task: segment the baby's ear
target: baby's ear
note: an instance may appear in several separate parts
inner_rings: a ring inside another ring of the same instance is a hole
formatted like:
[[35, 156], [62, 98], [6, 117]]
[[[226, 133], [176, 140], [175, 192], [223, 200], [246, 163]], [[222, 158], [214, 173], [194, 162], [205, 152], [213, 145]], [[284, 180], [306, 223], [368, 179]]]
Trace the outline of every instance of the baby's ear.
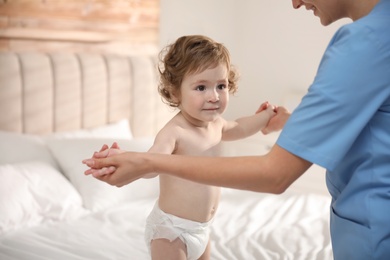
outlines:
[[170, 93], [171, 91], [171, 98], [174, 103], [178, 104], [182, 103], [180, 101], [180, 91], [175, 90], [172, 86]]

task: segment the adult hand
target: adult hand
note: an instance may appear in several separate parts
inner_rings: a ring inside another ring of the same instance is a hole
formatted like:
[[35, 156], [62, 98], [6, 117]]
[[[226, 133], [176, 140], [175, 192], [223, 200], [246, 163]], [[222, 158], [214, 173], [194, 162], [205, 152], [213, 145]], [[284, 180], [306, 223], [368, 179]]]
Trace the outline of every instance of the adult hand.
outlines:
[[[140, 178], [145, 174], [151, 172], [151, 169], [148, 168], [148, 165], [143, 157], [147, 153], [123, 152], [115, 154], [110, 154], [105, 158], [100, 158], [94, 157], [89, 159], [83, 160], [83, 163], [92, 168], [88, 170], [84, 174], [92, 174], [96, 178], [109, 184], [119, 187], [130, 183]], [[102, 154], [106, 154], [107, 152], [105, 149]]]
[[282, 107], [276, 107], [275, 109], [276, 115], [271, 118], [266, 127], [262, 129], [262, 133], [266, 135], [267, 134], [277, 131], [281, 130], [284, 126], [290, 116], [290, 113], [286, 108]]
[[117, 154], [125, 151], [121, 151], [119, 146], [117, 142], [115, 142], [110, 146], [112, 147], [108, 147], [108, 145], [106, 144], [103, 145], [99, 152], [95, 152], [93, 155], [94, 158], [104, 158], [114, 154]]
[[[92, 159], [93, 158], [106, 158], [106, 157], [125, 152], [125, 151], [120, 150], [120, 148], [116, 141], [110, 147], [106, 144], [105, 143], [99, 151], [100, 152], [94, 152], [94, 153], [91, 159], [87, 159], [86, 159], [82, 161], [85, 165], [87, 161]], [[108, 167], [96, 168], [91, 168], [85, 171], [86, 176], [87, 175], [92, 175], [95, 177], [103, 175], [112, 173], [115, 171], [115, 167], [109, 166]]]

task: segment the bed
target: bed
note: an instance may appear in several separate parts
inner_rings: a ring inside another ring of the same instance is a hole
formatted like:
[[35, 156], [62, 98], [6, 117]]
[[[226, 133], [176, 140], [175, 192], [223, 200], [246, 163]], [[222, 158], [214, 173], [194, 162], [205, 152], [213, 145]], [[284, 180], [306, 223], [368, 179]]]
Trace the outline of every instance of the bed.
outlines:
[[[163, 104], [156, 90], [155, 57], [146, 55], [138, 56], [59, 52], [51, 53], [29, 52], [0, 52], [0, 194], [0, 260], [20, 259], [37, 260], [48, 259], [65, 260], [88, 259], [100, 260], [113, 259], [150, 259], [143, 239], [144, 223], [158, 196], [158, 179], [141, 180], [121, 188], [112, 187], [89, 176], [84, 176], [85, 165], [81, 164], [81, 160], [88, 157], [103, 144], [117, 141], [123, 149], [145, 151], [150, 147], [157, 131], [173, 115], [173, 111]], [[324, 186], [324, 170], [314, 166], [283, 195], [274, 195], [227, 189], [223, 189], [221, 201], [211, 232], [212, 259], [228, 260], [273, 259], [333, 259], [329, 231], [329, 210], [330, 198]], [[277, 137], [277, 134], [265, 137], [260, 134], [246, 140], [223, 144], [223, 155], [228, 156], [266, 153]]]

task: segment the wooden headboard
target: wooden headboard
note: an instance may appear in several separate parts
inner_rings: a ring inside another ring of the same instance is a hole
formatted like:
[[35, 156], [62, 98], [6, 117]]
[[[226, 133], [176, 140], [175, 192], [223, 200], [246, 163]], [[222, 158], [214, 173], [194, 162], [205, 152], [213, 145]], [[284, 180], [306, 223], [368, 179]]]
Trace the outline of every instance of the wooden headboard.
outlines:
[[155, 57], [147, 56], [129, 56], [77, 53], [52, 53], [30, 52], [23, 53], [9, 52], [0, 52], [0, 130], [23, 133], [40, 134], [46, 134], [54, 132], [75, 130], [100, 126], [126, 118], [129, 119], [134, 137], [153, 136], [169, 119], [172, 114], [172, 110], [162, 102], [157, 90]]
[[155, 60], [158, 52], [159, 0], [88, 0], [68, 1], [46, 0], [7, 0], [0, 3], [0, 130], [23, 133], [46, 134], [54, 132], [75, 130], [99, 126], [125, 118], [129, 119], [134, 137], [153, 136], [172, 115], [172, 111], [161, 101], [157, 89]]
[[48, 0], [0, 0], [0, 50], [15, 51], [41, 51], [46, 52], [61, 51], [111, 53], [133, 55], [155, 54], [158, 48], [159, 30], [159, 0], [84, 0], [70, 1]]

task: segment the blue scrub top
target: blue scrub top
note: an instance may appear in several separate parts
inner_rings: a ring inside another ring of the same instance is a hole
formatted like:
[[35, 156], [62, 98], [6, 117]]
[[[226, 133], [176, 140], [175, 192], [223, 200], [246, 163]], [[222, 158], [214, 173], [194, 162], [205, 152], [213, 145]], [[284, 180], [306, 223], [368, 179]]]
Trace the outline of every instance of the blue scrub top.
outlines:
[[331, 233], [334, 258], [339, 260], [378, 259], [390, 259], [390, 0], [383, 0], [374, 7], [370, 14], [350, 24], [341, 27], [333, 37], [322, 59], [315, 79], [301, 103], [292, 114], [278, 139], [277, 144], [292, 153], [311, 162], [322, 166], [327, 169], [327, 186], [332, 197], [331, 210]]

